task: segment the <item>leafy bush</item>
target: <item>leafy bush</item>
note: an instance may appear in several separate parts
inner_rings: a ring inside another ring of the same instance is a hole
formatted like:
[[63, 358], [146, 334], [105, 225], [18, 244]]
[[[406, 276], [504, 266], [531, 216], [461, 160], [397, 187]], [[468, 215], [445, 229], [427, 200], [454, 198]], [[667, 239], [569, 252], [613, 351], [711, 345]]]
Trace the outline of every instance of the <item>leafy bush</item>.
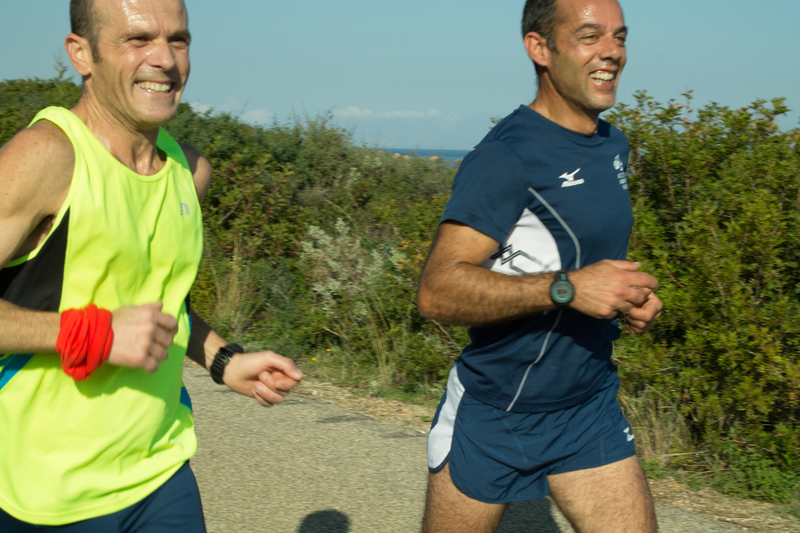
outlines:
[[[635, 108], [622, 107], [610, 117], [631, 140], [630, 189], [637, 221], [631, 243], [631, 255], [660, 280], [665, 312], [650, 335], [640, 339], [626, 338], [621, 344], [623, 380], [637, 388], [653, 387], [679, 406], [690, 422], [697, 441], [720, 459], [723, 469], [736, 475], [736, 482], [753, 494], [775, 501], [788, 501], [797, 487], [784, 478], [800, 479], [800, 452], [800, 429], [797, 424], [800, 405], [800, 303], [798, 228], [800, 207], [798, 131], [780, 132], [773, 119], [788, 111], [780, 98], [736, 110], [712, 104], [693, 115], [690, 106], [670, 102], [661, 106], [640, 92]], [[756, 465], [763, 475], [738, 475]]]
[[0, 83], [0, 146], [5, 145], [17, 132], [26, 127], [38, 112], [47, 106], [56, 105], [68, 108], [74, 107], [80, 98], [81, 88], [62, 78], [66, 72], [66, 67], [62, 65], [56, 78], [48, 80], [35, 79], [21, 80], [7, 80]]

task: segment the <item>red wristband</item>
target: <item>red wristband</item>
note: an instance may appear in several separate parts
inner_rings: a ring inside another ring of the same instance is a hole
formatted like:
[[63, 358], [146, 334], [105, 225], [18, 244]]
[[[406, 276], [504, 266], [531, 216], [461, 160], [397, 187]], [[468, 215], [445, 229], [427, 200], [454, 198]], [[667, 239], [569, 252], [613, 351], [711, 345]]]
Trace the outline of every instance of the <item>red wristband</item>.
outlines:
[[113, 331], [111, 327], [112, 315], [110, 311], [95, 306], [91, 304], [82, 309], [69, 309], [61, 313], [61, 326], [56, 346], [56, 351], [62, 358], [62, 369], [76, 381], [82, 381], [88, 379], [91, 374], [107, 360], [113, 343]]

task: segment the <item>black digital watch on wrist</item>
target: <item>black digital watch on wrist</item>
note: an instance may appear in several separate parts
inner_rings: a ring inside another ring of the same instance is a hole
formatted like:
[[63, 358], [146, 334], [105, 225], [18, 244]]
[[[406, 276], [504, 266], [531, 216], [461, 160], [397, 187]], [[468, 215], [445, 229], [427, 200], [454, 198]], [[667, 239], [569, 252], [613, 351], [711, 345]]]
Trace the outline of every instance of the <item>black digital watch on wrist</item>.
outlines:
[[567, 273], [563, 270], [559, 270], [555, 274], [554, 280], [550, 288], [550, 297], [558, 309], [565, 309], [569, 308], [569, 304], [573, 300], [575, 293], [574, 287], [567, 277]]
[[231, 357], [237, 353], [244, 353], [243, 349], [240, 345], [233, 343], [220, 348], [217, 352], [210, 368], [210, 374], [214, 382], [218, 384], [223, 384], [223, 376], [225, 368], [230, 361]]

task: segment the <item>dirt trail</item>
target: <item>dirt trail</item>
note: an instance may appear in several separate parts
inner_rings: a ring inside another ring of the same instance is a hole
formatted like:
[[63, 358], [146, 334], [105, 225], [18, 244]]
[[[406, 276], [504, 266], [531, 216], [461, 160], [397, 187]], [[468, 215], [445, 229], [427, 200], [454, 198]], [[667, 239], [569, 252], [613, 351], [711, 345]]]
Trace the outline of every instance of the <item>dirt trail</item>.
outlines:
[[[427, 471], [425, 457], [426, 431], [431, 410], [398, 402], [359, 398], [331, 385], [308, 381], [281, 406], [269, 410], [212, 383], [206, 371], [193, 364], [185, 366], [184, 380], [192, 398], [200, 450], [191, 462], [200, 486], [209, 533], [363, 533], [418, 532], [423, 504]], [[798, 524], [758, 511], [761, 519], [754, 524], [753, 516], [731, 515], [733, 510], [742, 509], [741, 502], [715, 518], [691, 512], [709, 496], [669, 488], [668, 483], [654, 485], [661, 533], [799, 532]], [[511, 505], [500, 527], [500, 533], [565, 533], [574, 531], [548, 498]], [[715, 512], [726, 508], [705, 506]], [[685, 508], [666, 507], [662, 502]]]

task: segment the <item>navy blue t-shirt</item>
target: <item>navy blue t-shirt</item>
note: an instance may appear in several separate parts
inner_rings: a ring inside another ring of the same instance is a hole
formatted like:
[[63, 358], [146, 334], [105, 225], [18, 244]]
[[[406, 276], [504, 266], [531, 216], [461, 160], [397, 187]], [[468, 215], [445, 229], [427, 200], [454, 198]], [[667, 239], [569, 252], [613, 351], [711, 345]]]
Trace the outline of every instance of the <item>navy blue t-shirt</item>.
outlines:
[[[460, 165], [442, 220], [462, 222], [500, 242], [499, 248], [482, 266], [507, 275], [524, 275], [561, 270], [575, 270], [604, 259], [625, 260], [633, 221], [625, 169], [630, 148], [623, 132], [601, 120], [596, 133], [588, 136], [562, 127], [523, 105], [494, 127]], [[593, 318], [571, 309], [538, 314], [496, 325], [469, 328], [471, 342], [456, 363], [459, 378], [470, 395], [495, 407], [517, 412], [553, 411], [575, 405], [591, 397], [615, 368], [611, 361], [612, 341], [619, 337], [618, 321]]]

